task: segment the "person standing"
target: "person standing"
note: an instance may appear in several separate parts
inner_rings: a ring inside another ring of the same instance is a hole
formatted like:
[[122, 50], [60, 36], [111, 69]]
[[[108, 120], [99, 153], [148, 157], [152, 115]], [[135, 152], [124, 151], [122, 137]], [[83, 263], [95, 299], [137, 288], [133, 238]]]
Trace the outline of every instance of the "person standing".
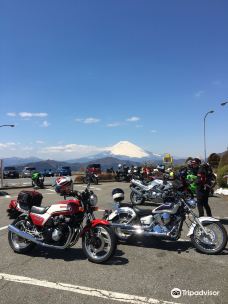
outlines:
[[211, 168], [209, 164], [205, 163], [203, 165], [199, 159], [194, 159], [198, 166], [198, 168], [196, 184], [197, 185], [196, 190], [197, 204], [199, 213], [199, 217], [205, 216], [204, 215], [204, 209], [206, 210], [206, 214], [211, 217], [212, 215], [211, 209], [208, 202], [210, 190], [211, 188], [211, 172], [213, 173]]

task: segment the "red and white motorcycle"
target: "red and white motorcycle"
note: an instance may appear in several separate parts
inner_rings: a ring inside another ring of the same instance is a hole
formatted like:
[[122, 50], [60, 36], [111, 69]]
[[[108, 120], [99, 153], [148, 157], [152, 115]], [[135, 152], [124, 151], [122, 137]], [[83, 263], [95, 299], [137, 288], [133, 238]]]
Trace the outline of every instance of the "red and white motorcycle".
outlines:
[[20, 215], [12, 224], [8, 226], [8, 240], [11, 247], [16, 253], [26, 253], [33, 249], [36, 245], [58, 249], [63, 249], [74, 246], [81, 236], [82, 238], [82, 247], [85, 254], [90, 261], [96, 263], [101, 263], [106, 261], [114, 254], [116, 247], [116, 237], [110, 226], [108, 221], [101, 219], [95, 219], [94, 212], [99, 209], [96, 207], [97, 199], [96, 195], [89, 190], [89, 186], [82, 192], [73, 191], [70, 195], [72, 199], [63, 200], [48, 207], [42, 207], [32, 206], [28, 213]]

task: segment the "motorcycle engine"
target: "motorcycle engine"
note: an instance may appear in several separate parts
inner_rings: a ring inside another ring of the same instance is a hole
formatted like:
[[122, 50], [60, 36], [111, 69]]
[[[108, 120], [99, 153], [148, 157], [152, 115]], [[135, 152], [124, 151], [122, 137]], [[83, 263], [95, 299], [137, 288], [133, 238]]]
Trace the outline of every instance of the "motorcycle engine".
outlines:
[[61, 216], [57, 216], [59, 217], [52, 218], [50, 222], [48, 223], [47, 227], [45, 227], [42, 233], [44, 238], [47, 242], [52, 242], [50, 243], [57, 242], [64, 243], [67, 239], [69, 234], [69, 230], [68, 225], [65, 221], [65, 217]]
[[168, 224], [170, 223], [171, 219], [171, 217], [169, 213], [164, 212], [164, 213], [159, 214], [155, 214], [153, 217], [153, 219], [155, 224], [152, 229], [153, 232], [160, 233], [165, 233], [171, 230]]
[[155, 223], [162, 225], [166, 225], [169, 224], [169, 223], [171, 219], [170, 214], [166, 212], [160, 214], [156, 214], [155, 213], [154, 218]]

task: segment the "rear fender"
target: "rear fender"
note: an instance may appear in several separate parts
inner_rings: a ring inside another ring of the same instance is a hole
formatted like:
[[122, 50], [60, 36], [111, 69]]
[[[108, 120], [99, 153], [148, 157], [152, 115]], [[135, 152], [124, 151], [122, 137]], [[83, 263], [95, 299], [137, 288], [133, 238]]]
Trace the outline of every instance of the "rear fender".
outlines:
[[102, 219], [95, 219], [91, 221], [90, 224], [86, 225], [83, 229], [80, 234], [80, 238], [81, 237], [92, 228], [93, 228], [99, 225], [107, 226], [111, 226], [110, 225], [109, 221]]
[[[220, 220], [212, 217], [201, 217], [197, 219], [202, 223], [206, 223], [217, 222]], [[197, 224], [197, 223], [194, 222], [190, 227], [189, 231], [187, 235], [187, 236], [191, 236], [192, 235]]]
[[10, 209], [16, 209], [17, 205], [17, 200], [11, 200], [11, 201], [8, 207]]
[[121, 214], [126, 214], [126, 213], [130, 215], [132, 218], [136, 217], [136, 214], [134, 210], [128, 207], [123, 207], [119, 208], [111, 213], [108, 217], [107, 220], [112, 221], [113, 219]]

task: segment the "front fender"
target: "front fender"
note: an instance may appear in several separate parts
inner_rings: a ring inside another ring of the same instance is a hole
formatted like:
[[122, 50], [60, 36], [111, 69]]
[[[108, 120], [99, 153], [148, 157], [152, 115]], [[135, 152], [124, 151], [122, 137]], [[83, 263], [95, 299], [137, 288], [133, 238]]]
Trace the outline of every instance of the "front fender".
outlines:
[[93, 228], [99, 225], [110, 226], [110, 225], [109, 221], [102, 219], [95, 219], [93, 220], [89, 223], [89, 224], [84, 227], [80, 234], [81, 237], [92, 228]]
[[[197, 219], [202, 223], [218, 222], [219, 220], [215, 218], [211, 217], [201, 217]], [[196, 223], [193, 223], [190, 227], [189, 231], [187, 235], [187, 236], [191, 236], [193, 233], [196, 226]]]

